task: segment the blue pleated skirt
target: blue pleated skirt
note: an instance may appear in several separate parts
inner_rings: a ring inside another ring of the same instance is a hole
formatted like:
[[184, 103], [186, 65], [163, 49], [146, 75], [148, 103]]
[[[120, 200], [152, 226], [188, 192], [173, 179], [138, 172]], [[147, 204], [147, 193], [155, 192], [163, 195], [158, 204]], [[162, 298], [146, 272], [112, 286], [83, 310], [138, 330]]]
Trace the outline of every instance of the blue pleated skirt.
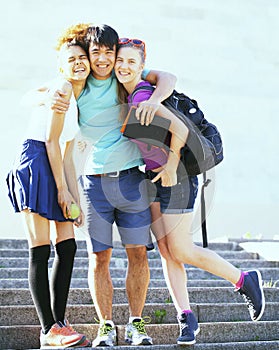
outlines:
[[15, 212], [19, 212], [24, 209], [28, 209], [32, 212], [37, 213], [43, 217], [50, 220], [61, 221], [70, 221], [64, 217], [57, 200], [57, 187], [50, 166], [44, 142], [28, 139], [23, 144], [19, 157], [15, 160], [13, 168], [8, 174], [6, 180], [8, 188], [8, 194]]

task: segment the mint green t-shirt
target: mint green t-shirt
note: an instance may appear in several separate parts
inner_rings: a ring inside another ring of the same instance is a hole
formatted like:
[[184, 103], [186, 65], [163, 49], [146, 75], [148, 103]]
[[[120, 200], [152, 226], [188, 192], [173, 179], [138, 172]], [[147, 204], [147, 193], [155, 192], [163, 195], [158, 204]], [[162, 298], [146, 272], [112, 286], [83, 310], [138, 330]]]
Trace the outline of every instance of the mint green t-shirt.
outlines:
[[[88, 159], [86, 160], [84, 172], [85, 175], [98, 174], [128, 169], [132, 167], [139, 166], [144, 164], [142, 160], [140, 152], [136, 144], [130, 142], [128, 138], [124, 137], [120, 131], [123, 122], [120, 118], [120, 107], [118, 103], [117, 92], [117, 80], [113, 71], [112, 76], [105, 80], [101, 80], [95, 79], [91, 74], [87, 79], [86, 86], [80, 95], [77, 101], [79, 112], [79, 122], [81, 129], [81, 134], [91, 142], [92, 146], [92, 150], [89, 154]], [[148, 72], [145, 70], [143, 76], [147, 76]]]

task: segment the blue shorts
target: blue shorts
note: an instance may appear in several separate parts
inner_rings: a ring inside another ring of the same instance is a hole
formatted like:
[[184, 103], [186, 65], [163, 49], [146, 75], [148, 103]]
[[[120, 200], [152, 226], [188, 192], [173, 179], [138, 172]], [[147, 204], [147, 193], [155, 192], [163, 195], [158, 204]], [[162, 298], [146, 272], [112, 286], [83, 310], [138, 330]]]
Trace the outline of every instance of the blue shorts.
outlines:
[[[161, 213], [170, 214], [180, 214], [189, 212], [193, 212], [195, 200], [198, 192], [198, 180], [197, 176], [186, 176], [178, 181], [177, 185], [170, 187], [163, 187], [161, 184], [161, 180], [157, 181], [156, 183], [148, 182], [148, 190], [150, 201], [156, 202], [160, 202], [160, 207]], [[158, 173], [147, 171], [146, 176], [151, 181]]]
[[80, 176], [80, 182], [82, 189], [82, 206], [85, 216], [85, 223], [84, 227], [89, 239], [87, 239], [89, 253], [103, 251], [113, 247], [112, 237], [113, 229], [113, 223], [116, 223], [121, 238], [122, 244], [144, 245], [149, 249], [153, 249], [153, 246], [150, 232], [151, 218], [145, 175], [137, 167], [121, 171], [119, 177], [114, 177], [90, 175]]
[[19, 212], [25, 209], [29, 209], [30, 212], [36, 213], [49, 220], [60, 221], [62, 222], [71, 220], [65, 218], [61, 209], [58, 203], [58, 197], [56, 184], [50, 166], [44, 142], [28, 139], [23, 144], [19, 155], [15, 160], [13, 168], [9, 173], [6, 179], [8, 190], [8, 194], [15, 212]]

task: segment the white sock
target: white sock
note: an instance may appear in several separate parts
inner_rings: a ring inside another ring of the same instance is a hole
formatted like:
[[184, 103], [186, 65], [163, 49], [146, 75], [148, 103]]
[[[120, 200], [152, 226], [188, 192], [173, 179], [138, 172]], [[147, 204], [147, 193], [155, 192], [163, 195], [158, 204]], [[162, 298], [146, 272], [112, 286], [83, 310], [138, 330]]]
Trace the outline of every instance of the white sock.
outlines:
[[141, 321], [142, 317], [138, 316], [130, 316], [129, 319], [129, 323], [131, 323], [136, 319], [140, 319]]
[[115, 327], [114, 322], [111, 320], [103, 320], [105, 321], [101, 322], [101, 324], [107, 324], [112, 326], [110, 327]]

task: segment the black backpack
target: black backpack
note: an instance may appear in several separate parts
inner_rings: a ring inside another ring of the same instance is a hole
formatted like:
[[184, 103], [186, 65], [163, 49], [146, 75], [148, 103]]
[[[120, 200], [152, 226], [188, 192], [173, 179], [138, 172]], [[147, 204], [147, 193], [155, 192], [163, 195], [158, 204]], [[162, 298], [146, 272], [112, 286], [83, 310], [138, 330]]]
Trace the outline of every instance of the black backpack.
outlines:
[[[201, 216], [203, 243], [203, 248], [208, 246], [206, 227], [205, 206], [204, 189], [212, 181], [206, 178], [206, 171], [212, 168], [221, 162], [224, 158], [223, 151], [223, 145], [220, 133], [215, 125], [206, 120], [203, 113], [200, 109], [196, 100], [192, 99], [184, 94], [174, 90], [172, 94], [162, 103], [175, 114], [180, 119], [186, 124], [189, 130], [189, 134], [185, 145], [181, 150], [181, 160], [185, 168], [188, 175], [196, 175], [203, 174], [203, 184], [201, 190]], [[150, 90], [154, 91], [154, 86], [143, 86], [135, 89], [131, 97], [132, 101], [137, 92], [140, 90]]]
[[[223, 146], [221, 136], [216, 126], [205, 119], [203, 112], [199, 109], [197, 101], [190, 98], [184, 94], [174, 90], [172, 94], [167, 99], [163, 101], [163, 104], [175, 114], [180, 119], [186, 124], [189, 130], [189, 134], [186, 145], [181, 150], [181, 160], [184, 165], [188, 175], [198, 175], [203, 173], [220, 163], [223, 159]], [[143, 86], [135, 89], [132, 95], [132, 100], [136, 93], [141, 90], [150, 90], [154, 91], [154, 87], [150, 86]]]

